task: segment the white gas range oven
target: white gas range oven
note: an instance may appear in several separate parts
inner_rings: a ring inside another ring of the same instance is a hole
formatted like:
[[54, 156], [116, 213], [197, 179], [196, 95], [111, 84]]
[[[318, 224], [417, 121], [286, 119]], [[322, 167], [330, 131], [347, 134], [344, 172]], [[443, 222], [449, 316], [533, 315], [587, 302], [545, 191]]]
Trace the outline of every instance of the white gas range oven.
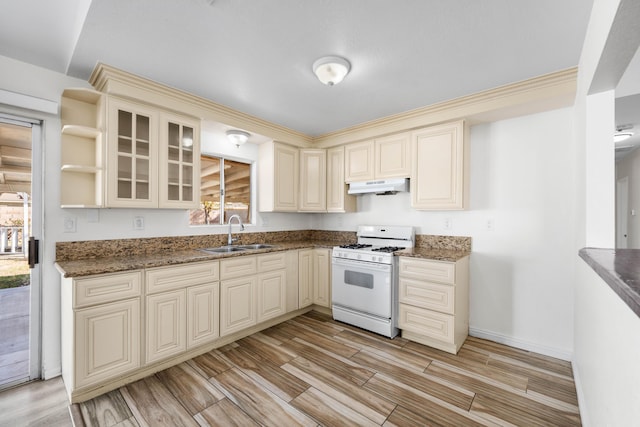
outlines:
[[359, 226], [357, 230], [357, 243], [333, 248], [332, 255], [332, 310], [334, 319], [392, 338], [398, 334], [397, 322], [398, 304], [398, 258], [392, 254], [396, 251], [413, 247], [415, 238], [413, 227], [407, 226]]

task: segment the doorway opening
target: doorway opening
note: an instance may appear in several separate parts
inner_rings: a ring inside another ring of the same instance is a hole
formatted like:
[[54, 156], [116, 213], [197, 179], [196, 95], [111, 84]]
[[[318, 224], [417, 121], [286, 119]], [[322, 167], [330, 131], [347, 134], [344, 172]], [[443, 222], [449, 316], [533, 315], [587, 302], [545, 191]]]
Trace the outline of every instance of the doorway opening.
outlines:
[[15, 120], [0, 114], [0, 389], [12, 386], [39, 377], [39, 297], [39, 283], [29, 264], [29, 242], [32, 235], [32, 157], [35, 125], [39, 136], [39, 125], [29, 121]]

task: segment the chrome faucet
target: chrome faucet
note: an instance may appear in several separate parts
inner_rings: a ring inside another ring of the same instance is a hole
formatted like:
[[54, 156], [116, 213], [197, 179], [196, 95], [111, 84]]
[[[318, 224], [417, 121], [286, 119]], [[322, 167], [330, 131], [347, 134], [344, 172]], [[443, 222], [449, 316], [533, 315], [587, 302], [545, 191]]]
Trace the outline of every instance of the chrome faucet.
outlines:
[[239, 226], [240, 224], [240, 231], [244, 231], [244, 226], [242, 223], [240, 216], [236, 214], [235, 214], [231, 216], [230, 216], [228, 220], [229, 229], [228, 232], [228, 240], [227, 245], [230, 245], [229, 246], [233, 244], [233, 242], [237, 240], [237, 238], [232, 238], [232, 219], [236, 218], [238, 221]]

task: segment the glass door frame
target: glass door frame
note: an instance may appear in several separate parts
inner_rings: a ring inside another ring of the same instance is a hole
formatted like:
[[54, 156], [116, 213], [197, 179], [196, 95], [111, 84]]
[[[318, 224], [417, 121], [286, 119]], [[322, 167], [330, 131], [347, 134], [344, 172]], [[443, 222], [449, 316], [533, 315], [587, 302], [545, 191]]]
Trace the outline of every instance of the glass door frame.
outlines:
[[[31, 229], [28, 235], [23, 235], [23, 246], [26, 245], [31, 236], [42, 243], [43, 237], [43, 226], [42, 191], [44, 178], [43, 173], [43, 159], [42, 155], [43, 149], [43, 124], [41, 120], [21, 116], [17, 116], [0, 112], [0, 122], [31, 128], [31, 150], [32, 154], [31, 165]], [[42, 374], [41, 349], [42, 342], [41, 331], [41, 265], [38, 261], [30, 271], [30, 296], [29, 319], [29, 368], [28, 377], [24, 382], [41, 378]], [[25, 224], [25, 231], [29, 231], [28, 224]]]

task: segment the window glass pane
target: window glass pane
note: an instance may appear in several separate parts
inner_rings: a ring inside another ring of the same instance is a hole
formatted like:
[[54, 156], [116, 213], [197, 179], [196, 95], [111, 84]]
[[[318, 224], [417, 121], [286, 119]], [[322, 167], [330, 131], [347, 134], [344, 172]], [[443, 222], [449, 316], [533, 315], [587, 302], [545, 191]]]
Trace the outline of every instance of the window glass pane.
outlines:
[[[217, 224], [226, 223], [231, 215], [238, 214], [243, 223], [250, 223], [251, 179], [251, 164], [205, 156], [201, 156], [201, 200], [200, 209], [190, 212], [190, 225], [209, 224]], [[183, 166], [185, 177], [190, 175], [185, 173], [191, 167]], [[224, 165], [224, 174], [220, 173], [221, 165]], [[187, 187], [183, 185], [183, 197], [187, 197], [184, 192]], [[221, 197], [221, 188], [224, 189], [224, 197]]]
[[225, 168], [224, 185], [225, 191], [224, 218], [225, 224], [231, 215], [238, 214], [243, 223], [250, 223], [250, 165], [245, 163], [225, 160]]
[[221, 208], [220, 203], [220, 171], [221, 159], [207, 156], [201, 156], [201, 170], [200, 209], [190, 211], [190, 225], [216, 224], [220, 224], [220, 212]]

